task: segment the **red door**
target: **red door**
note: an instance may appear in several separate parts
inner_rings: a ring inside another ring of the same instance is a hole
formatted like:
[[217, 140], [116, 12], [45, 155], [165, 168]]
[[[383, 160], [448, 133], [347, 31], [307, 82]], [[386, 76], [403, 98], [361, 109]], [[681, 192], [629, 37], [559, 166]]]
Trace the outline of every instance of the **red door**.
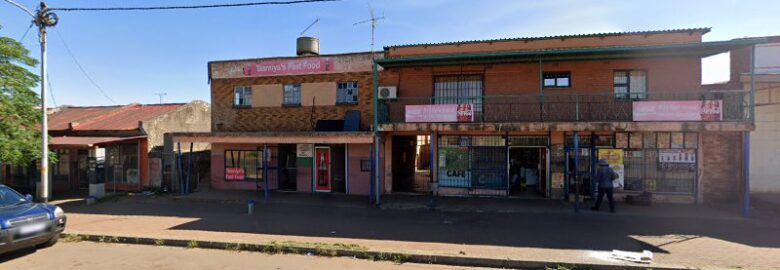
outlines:
[[315, 167], [314, 165], [315, 173], [315, 191], [320, 192], [331, 192], [331, 149], [328, 147], [315, 147]]

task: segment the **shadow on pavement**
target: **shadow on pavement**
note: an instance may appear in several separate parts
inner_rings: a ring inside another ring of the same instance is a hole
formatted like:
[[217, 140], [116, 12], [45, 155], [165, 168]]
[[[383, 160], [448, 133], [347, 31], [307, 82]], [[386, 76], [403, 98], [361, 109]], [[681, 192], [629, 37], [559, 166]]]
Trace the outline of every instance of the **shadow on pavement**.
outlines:
[[[166, 229], [301, 236], [444, 243], [455, 244], [563, 249], [610, 250], [648, 250], [658, 253], [668, 253], [663, 246], [676, 242], [682, 242], [702, 237], [708, 237], [755, 247], [780, 248], [780, 228], [763, 226], [750, 221], [736, 218], [700, 218], [617, 215], [586, 210], [576, 214], [564, 207], [560, 203], [516, 201], [517, 207], [523, 207], [524, 202], [531, 205], [532, 211], [507, 213], [475, 211], [465, 212], [428, 211], [423, 206], [416, 209], [382, 209], [369, 206], [362, 197], [308, 195], [299, 201], [299, 195], [289, 196], [275, 194], [268, 204], [258, 203], [252, 216], [247, 214], [247, 206], [239, 200], [231, 202], [196, 202], [185, 200], [173, 200], [169, 197], [147, 198], [124, 198], [119, 201], [87, 206], [80, 202], [71, 202], [60, 205], [69, 213], [185, 217], [198, 219]], [[654, 245], [635, 239], [635, 235], [662, 238]], [[474, 200], [483, 203], [501, 199]], [[470, 199], [460, 198], [459, 203], [467, 203]], [[543, 211], [547, 206], [551, 211]]]

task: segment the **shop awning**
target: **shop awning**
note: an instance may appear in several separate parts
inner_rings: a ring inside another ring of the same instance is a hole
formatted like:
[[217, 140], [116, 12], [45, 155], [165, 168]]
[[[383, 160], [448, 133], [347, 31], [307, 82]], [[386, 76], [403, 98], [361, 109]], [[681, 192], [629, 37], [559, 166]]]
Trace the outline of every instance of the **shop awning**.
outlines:
[[210, 132], [212, 133], [205, 132], [201, 133], [172, 133], [173, 142], [221, 143], [243, 143], [266, 144], [288, 144], [307, 143], [336, 144], [369, 143], [373, 143], [373, 133], [369, 132]]
[[117, 142], [146, 138], [146, 136], [122, 137], [98, 137], [76, 136], [63, 136], [59, 137], [54, 137], [50, 140], [49, 144], [53, 146], [82, 146], [91, 147], [95, 145]]

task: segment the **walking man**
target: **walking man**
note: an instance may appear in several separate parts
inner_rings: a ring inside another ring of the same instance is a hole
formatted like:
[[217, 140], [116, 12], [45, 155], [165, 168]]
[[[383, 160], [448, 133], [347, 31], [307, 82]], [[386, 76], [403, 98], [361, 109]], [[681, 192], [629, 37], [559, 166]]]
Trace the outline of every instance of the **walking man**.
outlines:
[[607, 159], [601, 159], [598, 163], [598, 167], [595, 174], [594, 181], [596, 181], [598, 186], [598, 193], [596, 201], [595, 206], [591, 208], [594, 211], [598, 211], [600, 207], [603, 198], [606, 193], [609, 205], [610, 212], [615, 212], [615, 204], [613, 196], [613, 180], [618, 179], [619, 176], [610, 168]]

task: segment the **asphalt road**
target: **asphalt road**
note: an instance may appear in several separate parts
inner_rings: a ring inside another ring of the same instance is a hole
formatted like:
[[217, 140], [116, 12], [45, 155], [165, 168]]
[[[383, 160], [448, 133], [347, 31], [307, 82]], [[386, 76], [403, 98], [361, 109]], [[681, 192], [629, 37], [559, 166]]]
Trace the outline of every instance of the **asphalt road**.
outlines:
[[272, 269], [277, 270], [300, 269], [370, 269], [374, 270], [395, 269], [411, 270], [422, 269], [431, 270], [474, 269], [470, 268], [415, 264], [397, 264], [390, 262], [377, 262], [347, 258], [333, 258], [298, 255], [269, 255], [260, 253], [168, 247], [84, 242], [65, 242], [46, 249], [19, 251], [0, 255], [0, 269], [27, 270], [75, 269], [96, 270], [132, 270], [153, 269], [157, 270], [174, 269], [186, 269], [190, 270], [209, 269]]

